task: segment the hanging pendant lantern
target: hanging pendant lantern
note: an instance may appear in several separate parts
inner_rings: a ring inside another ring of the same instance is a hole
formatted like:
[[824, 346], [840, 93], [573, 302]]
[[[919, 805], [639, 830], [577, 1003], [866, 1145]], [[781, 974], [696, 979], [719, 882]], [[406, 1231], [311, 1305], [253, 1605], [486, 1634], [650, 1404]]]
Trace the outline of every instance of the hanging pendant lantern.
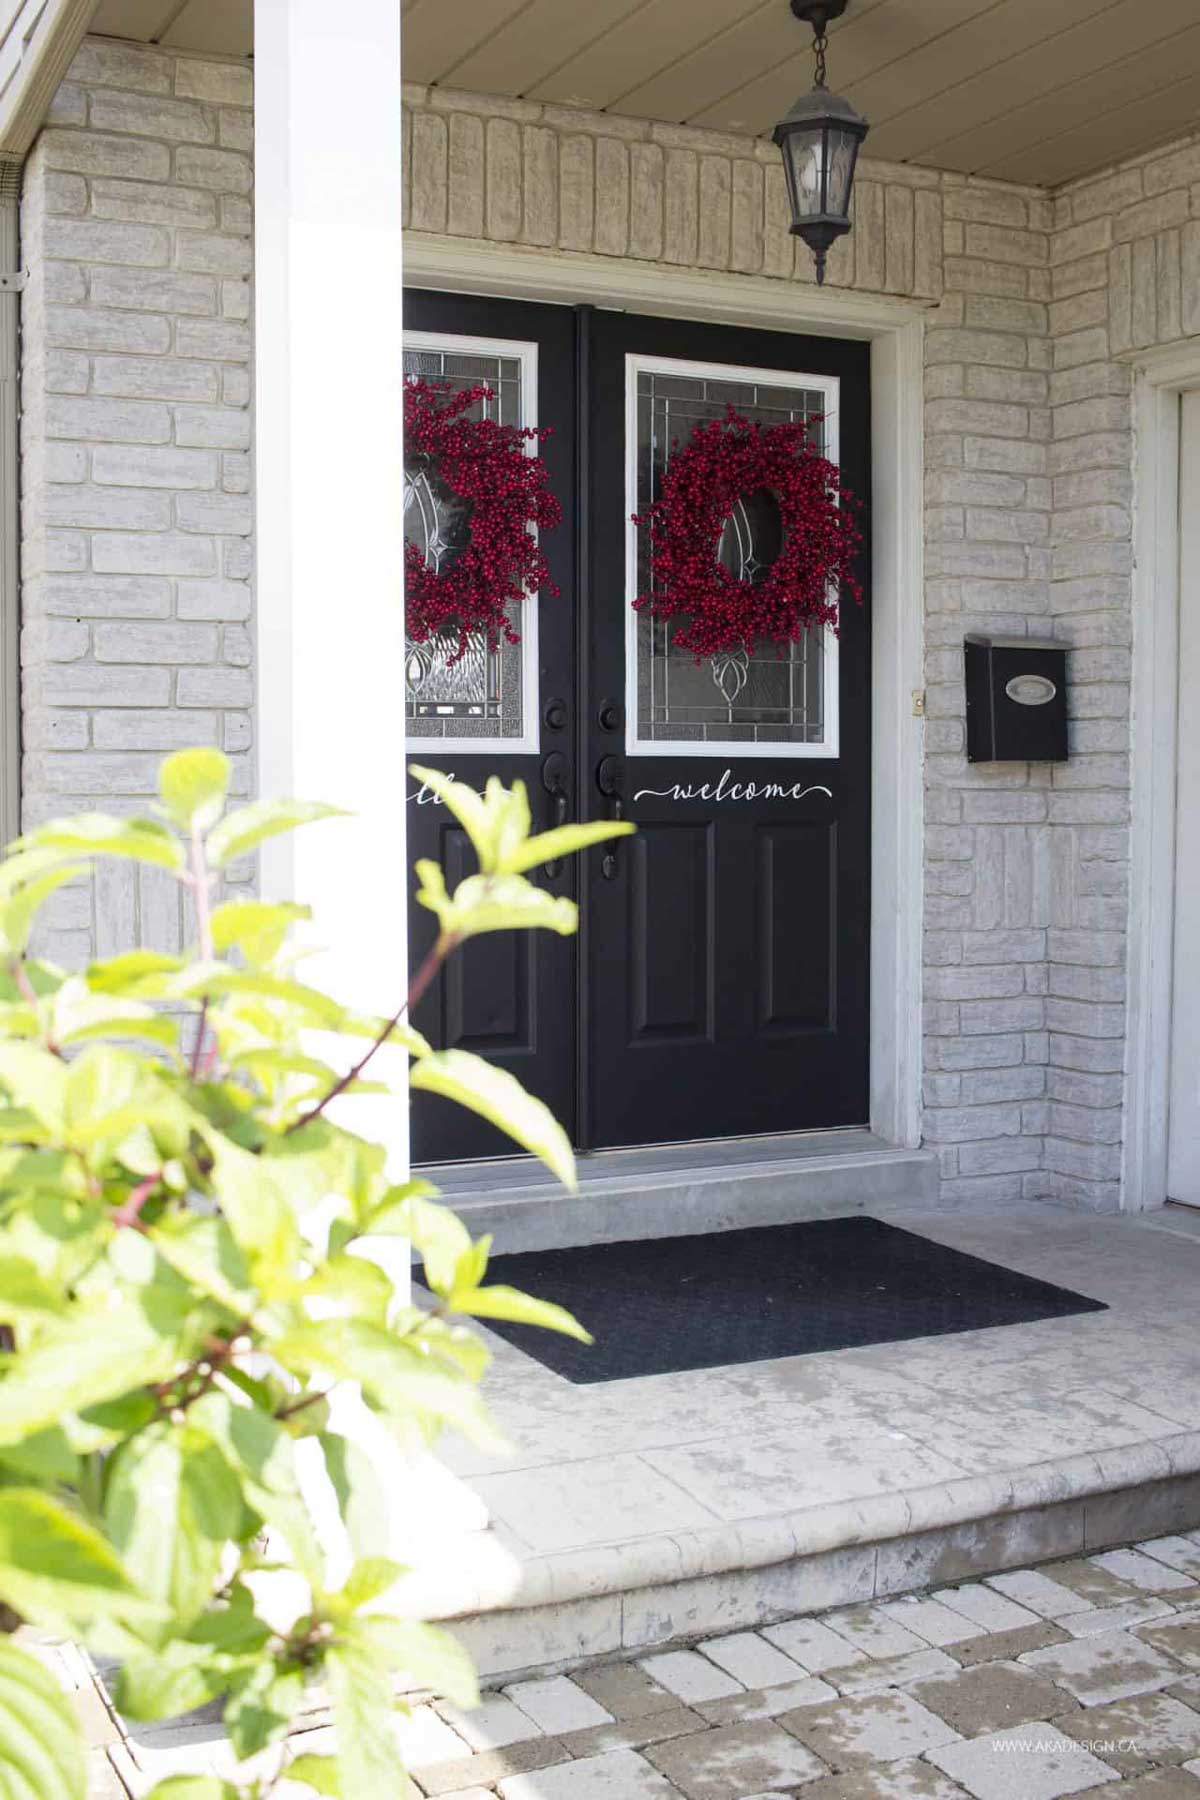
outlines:
[[782, 153], [792, 215], [791, 232], [803, 238], [815, 255], [817, 284], [823, 283], [828, 250], [838, 237], [850, 231], [850, 199], [857, 153], [870, 127], [848, 101], [829, 91], [825, 83], [826, 26], [845, 11], [849, 0], [790, 0], [794, 16], [811, 24], [814, 33], [815, 83], [812, 90], [797, 100], [772, 134]]

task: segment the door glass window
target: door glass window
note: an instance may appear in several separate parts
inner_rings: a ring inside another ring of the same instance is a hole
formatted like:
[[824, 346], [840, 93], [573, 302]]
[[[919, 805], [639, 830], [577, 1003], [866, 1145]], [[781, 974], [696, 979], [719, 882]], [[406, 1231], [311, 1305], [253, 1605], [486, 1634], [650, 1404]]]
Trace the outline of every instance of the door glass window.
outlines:
[[[494, 745], [512, 753], [537, 749], [536, 669], [537, 597], [526, 597], [512, 621], [521, 643], [490, 650], [481, 634], [471, 635], [465, 655], [453, 662], [458, 638], [406, 643], [405, 704], [408, 739], [425, 749], [433, 740], [439, 750], [475, 751]], [[535, 425], [536, 345], [503, 341], [485, 341], [443, 334], [405, 335], [404, 372], [457, 392], [486, 383], [493, 396], [479, 403], [469, 414], [519, 426]], [[406, 541], [416, 544], [428, 565], [448, 568], [469, 537], [469, 507], [457, 498], [426, 461], [405, 457], [404, 520]]]
[[[741, 756], [837, 756], [837, 641], [832, 631], [809, 629], [782, 656], [773, 642], [701, 660], [671, 643], [678, 623], [627, 610], [629, 753], [710, 755], [733, 749]], [[730, 404], [744, 417], [768, 425], [812, 418], [811, 439], [821, 454], [837, 461], [837, 378], [629, 357], [627, 412], [629, 513], [642, 511], [657, 498], [673, 441], [685, 445], [698, 424], [723, 417]], [[762, 489], [741, 497], [725, 523], [715, 554], [743, 581], [762, 580], [782, 545], [782, 522], [776, 496]], [[627, 561], [627, 600], [652, 588], [646, 533], [631, 525]]]

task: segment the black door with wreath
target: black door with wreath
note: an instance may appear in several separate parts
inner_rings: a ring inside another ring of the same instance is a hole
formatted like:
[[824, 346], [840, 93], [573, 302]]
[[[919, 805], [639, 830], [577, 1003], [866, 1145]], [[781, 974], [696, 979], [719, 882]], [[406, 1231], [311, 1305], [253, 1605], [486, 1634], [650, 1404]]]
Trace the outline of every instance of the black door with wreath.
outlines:
[[[512, 618], [521, 644], [492, 652], [479, 640], [454, 664], [438, 645], [411, 646], [405, 674], [409, 756], [480, 785], [489, 773], [526, 780], [536, 821], [623, 816], [638, 823], [638, 835], [572, 860], [538, 879], [580, 902], [580, 936], [485, 937], [458, 954], [419, 1007], [415, 1022], [438, 1043], [470, 1049], [509, 1069], [551, 1105], [581, 1149], [855, 1125], [868, 1119], [870, 760], [870, 598], [867, 508], [854, 570], [863, 601], [843, 590], [838, 633], [814, 626], [781, 656], [774, 642], [701, 654], [674, 643], [681, 624], [631, 609], [634, 596], [654, 590], [647, 531], [629, 522], [661, 497], [668, 459], [727, 414], [763, 432], [804, 420], [813, 446], [840, 466], [842, 485], [865, 500], [870, 486], [868, 347], [840, 340], [420, 291], [406, 300], [406, 369], [455, 388], [487, 384], [491, 417], [552, 430], [539, 446], [563, 520], [540, 537], [559, 596], [544, 592]], [[711, 549], [737, 581], [764, 583], [787, 538], [780, 495], [760, 482], [733, 503]], [[413, 1155], [418, 1163], [512, 1153], [509, 1141], [433, 1096], [414, 1096]], [[409, 468], [405, 527], [427, 556], [449, 562], [471, 519], [432, 469]], [[452, 818], [408, 779], [409, 857], [439, 856], [452, 880], [471, 870], [470, 852]], [[432, 918], [414, 905], [409, 924], [414, 965], [432, 939]]]

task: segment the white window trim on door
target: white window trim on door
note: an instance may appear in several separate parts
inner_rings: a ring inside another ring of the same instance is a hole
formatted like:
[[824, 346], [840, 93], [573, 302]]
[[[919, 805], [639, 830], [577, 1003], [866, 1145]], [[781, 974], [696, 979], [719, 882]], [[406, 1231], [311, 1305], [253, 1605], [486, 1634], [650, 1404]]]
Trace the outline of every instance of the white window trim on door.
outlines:
[[[638, 617], [627, 603], [625, 610], [626, 652], [626, 756], [639, 757], [770, 758], [776, 760], [808, 758], [836, 759], [839, 753], [838, 637], [832, 629], [823, 630], [822, 687], [823, 739], [811, 742], [749, 742], [737, 740], [646, 739], [638, 736]], [[632, 517], [638, 509], [637, 377], [643, 371], [792, 388], [801, 387], [833, 398], [834, 404], [827, 416], [824, 453], [836, 465], [839, 455], [838, 378], [797, 371], [757, 368], [632, 354], [626, 356], [626, 599], [630, 603], [637, 593], [638, 535]]]
[[[419, 759], [458, 754], [479, 754], [490, 751], [505, 755], [538, 754], [541, 745], [538, 670], [538, 598], [527, 593], [521, 608], [522, 734], [518, 737], [408, 737], [408, 752]], [[535, 342], [407, 330], [403, 335], [404, 350], [454, 351], [466, 355], [504, 357], [519, 361], [521, 373], [521, 426], [538, 427], [538, 347]], [[537, 455], [536, 439], [526, 443], [527, 455]], [[529, 525], [530, 534], [537, 539], [537, 526]]]
[[890, 1143], [912, 1148], [920, 1142], [923, 801], [923, 726], [914, 715], [912, 694], [923, 687], [923, 315], [929, 308], [918, 302], [872, 298], [764, 278], [672, 269], [625, 260], [409, 233], [404, 240], [406, 281], [421, 287], [564, 304], [588, 304], [662, 315], [871, 342], [873, 571], [872, 724], [871, 1128]]
[[1178, 723], [1180, 394], [1200, 388], [1200, 341], [1132, 354], [1123, 360], [1135, 362], [1135, 480], [1132, 685], [1131, 690], [1131, 880], [1127, 1000], [1126, 1104], [1122, 1180], [1122, 1210], [1141, 1210], [1161, 1205], [1167, 1199], [1176, 840], [1176, 768]]

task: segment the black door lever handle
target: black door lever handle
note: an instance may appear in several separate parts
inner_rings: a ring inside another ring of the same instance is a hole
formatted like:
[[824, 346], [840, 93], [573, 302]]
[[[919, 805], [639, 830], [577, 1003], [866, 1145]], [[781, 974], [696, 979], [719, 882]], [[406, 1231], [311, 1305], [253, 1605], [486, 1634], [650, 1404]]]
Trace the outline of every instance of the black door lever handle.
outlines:
[[[624, 780], [624, 770], [619, 758], [609, 754], [603, 758], [597, 767], [596, 780], [599, 791], [610, 803], [610, 817], [617, 822], [623, 821], [624, 815], [622, 792]], [[614, 880], [619, 872], [619, 861], [615, 847], [610, 846], [603, 857], [601, 872], [605, 880]]]
[[[543, 788], [554, 800], [553, 828], [558, 830], [568, 822], [569, 794], [566, 759], [562, 752], [552, 752], [545, 759], [541, 767], [541, 777]], [[561, 859], [555, 858], [544, 865], [546, 876], [553, 879], [560, 874], [563, 864]]]

